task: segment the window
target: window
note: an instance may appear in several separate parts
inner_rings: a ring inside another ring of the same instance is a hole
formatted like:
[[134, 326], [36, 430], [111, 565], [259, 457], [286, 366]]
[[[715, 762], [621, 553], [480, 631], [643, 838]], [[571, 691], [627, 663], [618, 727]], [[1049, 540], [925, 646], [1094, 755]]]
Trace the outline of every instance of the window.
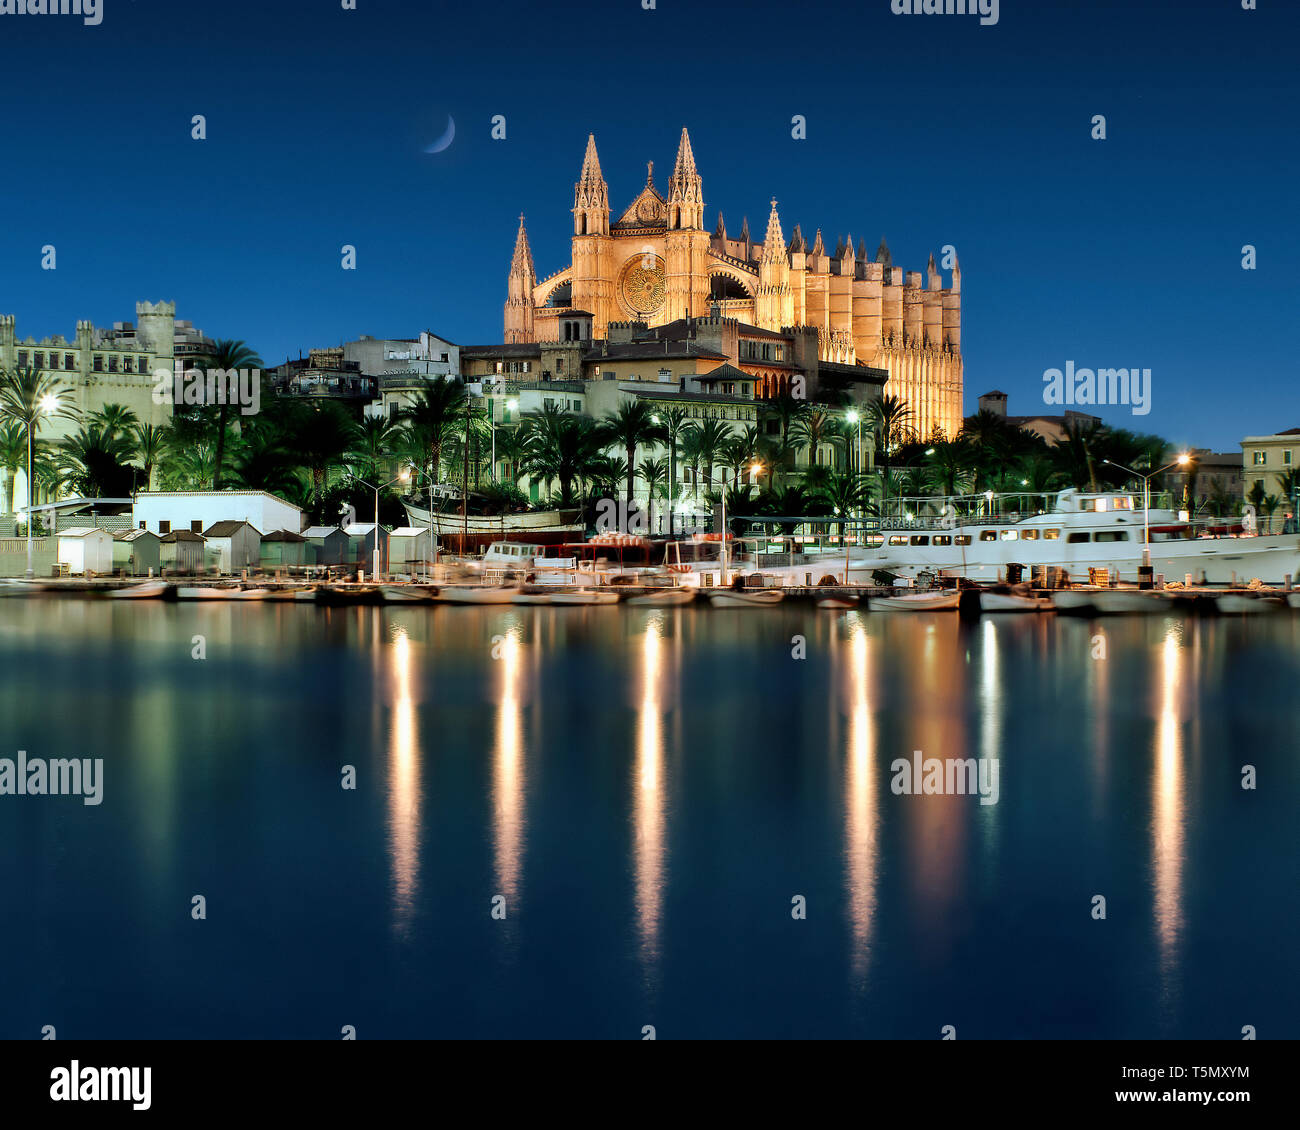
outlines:
[[171, 533], [171, 525], [170, 521], [159, 521], [159, 534], [164, 535]]
[[500, 374], [505, 373], [504, 363], [500, 361], [495, 362], [495, 373]]
[[985, 530], [980, 532], [980, 542], [991, 542], [997, 540], [997, 532], [992, 530]]
[[26, 367], [28, 364], [28, 352], [21, 350], [17, 352], [17, 363], [18, 367]]
[[1069, 544], [1085, 543], [1089, 541], [1091, 536], [1090, 532], [1086, 531], [1076, 531], [1069, 534], [1067, 540]]
[[104, 372], [104, 357], [101, 355], [95, 355], [93, 358], [92, 368], [94, 372]]
[[[1254, 451], [1252, 454], [1252, 464], [1256, 466], [1266, 465], [1267, 461], [1267, 453], [1263, 451]], [[19, 364], [22, 364], [21, 359]]]
[[43, 352], [36, 352], [34, 355], [34, 367], [38, 369], [45, 369], [45, 356]]
[[957, 535], [955, 538], [955, 544], [958, 546], [967, 546], [971, 544], [972, 540], [970, 535]]
[[527, 373], [531, 372], [531, 361], [527, 361], [522, 363], [522, 371]]
[[1095, 512], [1097, 509], [1097, 500], [1092, 498], [1091, 498], [1081, 500], [1081, 510], [1085, 512]]
[[1119, 542], [1129, 540], [1128, 531], [1098, 531], [1093, 539], [1097, 542]]
[[877, 534], [868, 534], [864, 539], [864, 544], [870, 548], [880, 548], [883, 544], [883, 535]]
[[130, 373], [134, 371], [134, 358], [130, 356], [124, 356], [122, 360], [123, 364], [123, 372]]
[[1284, 449], [1282, 453], [1283, 457], [1282, 461], [1284, 465], [1292, 465], [1292, 449]]
[[1113, 509], [1117, 511], [1122, 510], [1132, 510], [1132, 499], [1126, 496], [1122, 497], [1118, 497], [1112, 500], [1113, 504]]
[[1015, 530], [1003, 530], [1001, 533], [1001, 541], [1014, 541], [1019, 539], [1019, 532]]
[[951, 546], [952, 542], [951, 536], [945, 535], [936, 535], [933, 540], [933, 544], [937, 547], [942, 546]]
[[750, 395], [750, 391], [751, 387], [747, 382], [742, 385], [742, 395], [747, 397]]
[[908, 537], [903, 535], [894, 535], [889, 537], [889, 545], [894, 546], [900, 546], [907, 545], [909, 541]]
[[64, 355], [64, 368], [70, 371], [76, 368], [75, 355], [70, 353]]
[[108, 358], [108, 371], [111, 373], [117, 373], [119, 370], [119, 359], [117, 355], [113, 355]]
[[929, 544], [929, 537], [925, 535], [912, 535], [910, 539], [910, 544], [914, 546], [925, 546]]
[[198, 534], [202, 534], [203, 530], [203, 523], [199, 520], [191, 520], [190, 527], [191, 532]]
[[564, 373], [564, 357], [557, 357], [555, 360], [555, 370], [557, 374]]
[[1044, 540], [1058, 540], [1060, 536], [1061, 530], [1057, 528], [1043, 530], [1043, 536]]

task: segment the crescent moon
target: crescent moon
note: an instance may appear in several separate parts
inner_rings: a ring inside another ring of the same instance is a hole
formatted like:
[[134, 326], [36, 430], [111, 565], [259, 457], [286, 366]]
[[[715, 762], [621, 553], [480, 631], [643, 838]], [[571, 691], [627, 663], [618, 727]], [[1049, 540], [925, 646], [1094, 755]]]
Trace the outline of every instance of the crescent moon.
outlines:
[[425, 150], [426, 153], [433, 154], [439, 153], [445, 150], [451, 145], [455, 135], [455, 125], [454, 120], [449, 113], [446, 130], [442, 136]]

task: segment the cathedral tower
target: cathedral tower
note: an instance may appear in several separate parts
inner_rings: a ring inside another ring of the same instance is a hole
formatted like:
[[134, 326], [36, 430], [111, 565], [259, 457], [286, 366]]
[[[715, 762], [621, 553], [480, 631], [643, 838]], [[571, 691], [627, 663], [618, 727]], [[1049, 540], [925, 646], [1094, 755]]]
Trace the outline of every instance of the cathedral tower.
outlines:
[[604, 337], [606, 324], [617, 316], [613, 306], [612, 281], [613, 269], [607, 184], [602, 174], [593, 133], [589, 136], [579, 181], [575, 184], [574, 233], [572, 244], [571, 307], [593, 313], [593, 334]]
[[755, 298], [755, 322], [763, 329], [778, 330], [794, 324], [793, 300], [790, 284], [790, 262], [777, 211], [777, 201], [773, 199], [764, 243], [759, 257], [759, 280]]
[[674, 170], [670, 179], [667, 206], [667, 230], [665, 234], [665, 318], [669, 321], [708, 314], [709, 274], [708, 261], [710, 237], [704, 226], [704, 204], [702, 192], [702, 179], [697, 170], [687, 130], [683, 127]]
[[529, 342], [534, 340], [534, 320], [533, 291], [536, 285], [536, 275], [522, 213], [508, 281], [508, 295], [505, 307], [505, 343]]

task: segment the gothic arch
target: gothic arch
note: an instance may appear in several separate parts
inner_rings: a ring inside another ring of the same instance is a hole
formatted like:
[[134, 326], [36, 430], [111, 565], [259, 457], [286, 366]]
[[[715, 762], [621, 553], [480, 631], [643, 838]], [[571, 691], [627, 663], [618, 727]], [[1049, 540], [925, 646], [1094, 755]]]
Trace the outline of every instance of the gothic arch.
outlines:
[[572, 267], [569, 267], [545, 279], [534, 288], [533, 295], [533, 306], [540, 308], [546, 305], [554, 291], [564, 284], [571, 282], [572, 276]]

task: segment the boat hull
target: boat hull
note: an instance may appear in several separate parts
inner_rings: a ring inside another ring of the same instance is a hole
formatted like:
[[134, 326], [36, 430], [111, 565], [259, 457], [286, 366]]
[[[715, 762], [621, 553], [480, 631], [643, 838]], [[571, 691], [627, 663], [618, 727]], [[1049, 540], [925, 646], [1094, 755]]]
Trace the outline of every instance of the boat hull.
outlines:
[[115, 590], [108, 595], [113, 599], [160, 599], [165, 596], [169, 587], [167, 583], [159, 581], [146, 582], [126, 588]]
[[467, 605], [505, 605], [513, 602], [518, 590], [514, 588], [481, 587], [473, 586], [442, 586], [435, 599], [440, 603]]
[[694, 602], [696, 595], [695, 589], [678, 587], [664, 590], [659, 592], [647, 592], [630, 597], [627, 601], [628, 605], [650, 607], [661, 607], [682, 606]]
[[784, 594], [779, 590], [772, 589], [749, 592], [741, 590], [730, 590], [709, 592], [708, 597], [712, 607], [728, 609], [739, 608], [759, 608], [779, 604], [784, 598]]
[[984, 613], [1035, 613], [1053, 610], [1053, 604], [1049, 598], [1041, 598], [1009, 593], [980, 592], [979, 596], [980, 610]]
[[920, 612], [957, 611], [960, 603], [960, 593], [955, 591], [935, 594], [926, 593], [889, 597], [870, 596], [868, 603], [871, 612]]
[[574, 592], [552, 594], [550, 600], [551, 604], [565, 606], [585, 606], [618, 604], [621, 596], [616, 592], [609, 592], [589, 590], [583, 590]]

